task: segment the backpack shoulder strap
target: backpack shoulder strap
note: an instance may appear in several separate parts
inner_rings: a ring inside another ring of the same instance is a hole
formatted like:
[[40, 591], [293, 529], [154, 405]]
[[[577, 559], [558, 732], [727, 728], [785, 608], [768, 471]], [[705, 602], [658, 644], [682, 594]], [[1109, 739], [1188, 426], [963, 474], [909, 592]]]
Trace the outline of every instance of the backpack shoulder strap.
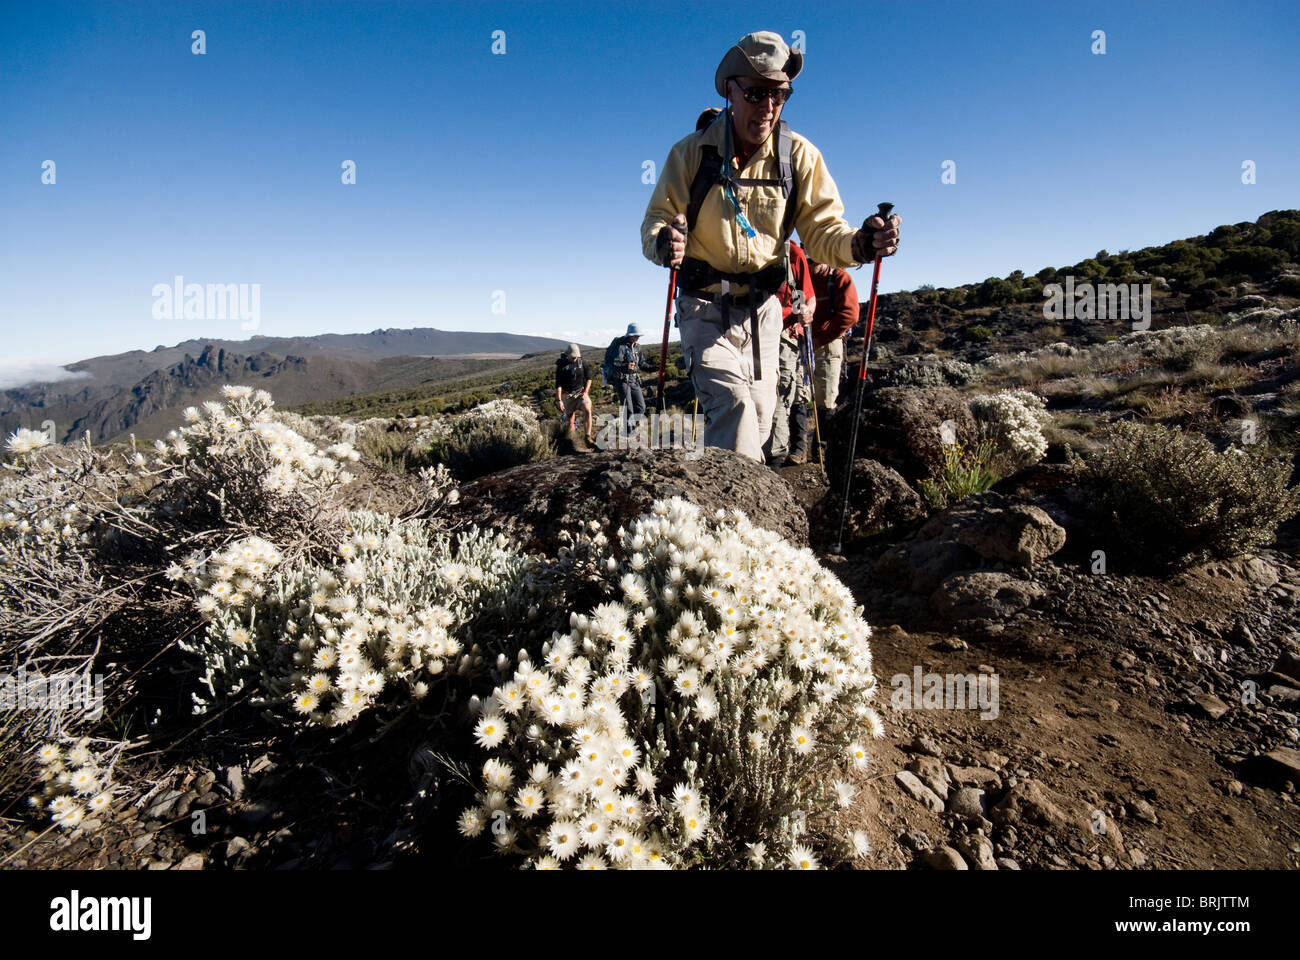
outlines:
[[706, 144], [702, 146], [701, 161], [691, 185], [689, 205], [687, 211], [687, 225], [688, 233], [694, 230], [700, 211], [709, 191], [719, 182], [722, 166], [722, 157], [715, 146]]
[[792, 136], [789, 126], [783, 119], [778, 122], [777, 141], [777, 155], [780, 179], [786, 201], [781, 240], [786, 242], [792, 235], [795, 228], [795, 215], [797, 208], [796, 185], [792, 157]]

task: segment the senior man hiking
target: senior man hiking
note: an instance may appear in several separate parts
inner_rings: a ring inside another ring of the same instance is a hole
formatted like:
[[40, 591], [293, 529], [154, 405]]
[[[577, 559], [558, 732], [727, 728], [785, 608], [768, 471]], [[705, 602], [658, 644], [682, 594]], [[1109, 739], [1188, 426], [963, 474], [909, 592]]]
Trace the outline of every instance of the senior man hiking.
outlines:
[[694, 387], [706, 412], [705, 445], [729, 448], [760, 461], [775, 407], [782, 311], [775, 293], [788, 279], [788, 238], [796, 229], [810, 258], [834, 267], [856, 266], [897, 251], [900, 218], [871, 217], [857, 230], [845, 220], [837, 189], [816, 146], [787, 128], [780, 115], [804, 62], [802, 52], [791, 50], [778, 34], [764, 31], [746, 35], [726, 53], [715, 72], [715, 91], [729, 102], [717, 119], [673, 145], [640, 227], [644, 255], [654, 262], [677, 270], [677, 320]]

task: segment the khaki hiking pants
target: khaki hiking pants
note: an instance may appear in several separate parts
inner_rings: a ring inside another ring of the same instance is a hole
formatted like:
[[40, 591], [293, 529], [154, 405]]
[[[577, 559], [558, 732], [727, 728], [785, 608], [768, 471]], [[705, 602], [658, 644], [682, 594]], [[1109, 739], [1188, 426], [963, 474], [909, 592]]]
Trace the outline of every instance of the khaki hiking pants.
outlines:
[[780, 374], [778, 348], [781, 330], [781, 309], [776, 295], [769, 296], [758, 306], [761, 380], [754, 379], [749, 310], [744, 305], [726, 307], [729, 323], [721, 306], [683, 292], [677, 296], [677, 315], [684, 355], [692, 371], [693, 386], [706, 415], [703, 445], [733, 450], [762, 463], [762, 448], [770, 433]]
[[779, 340], [780, 378], [768, 449], [769, 456], [783, 458], [790, 453], [790, 425], [791, 413], [795, 403], [801, 399], [806, 402], [808, 398], [800, 398], [803, 386], [798, 344], [793, 338], [783, 335]]
[[817, 405], [826, 410], [833, 410], [838, 399], [844, 351], [844, 339], [838, 339], [817, 349], [814, 355], [815, 364], [814, 387]]

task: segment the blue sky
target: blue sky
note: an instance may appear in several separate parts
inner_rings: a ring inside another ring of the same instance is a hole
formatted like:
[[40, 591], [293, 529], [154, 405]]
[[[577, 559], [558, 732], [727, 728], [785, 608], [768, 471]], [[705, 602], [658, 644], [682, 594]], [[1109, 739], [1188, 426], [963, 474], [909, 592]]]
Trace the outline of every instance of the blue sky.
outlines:
[[[673, 3], [178, 3], [7, 3], [0, 35], [0, 367], [57, 363], [199, 337], [246, 338], [239, 320], [155, 319], [153, 287], [181, 274], [187, 282], [260, 284], [260, 334], [276, 336], [420, 326], [546, 334], [593, 343], [630, 321], [661, 324], [667, 273], [641, 257], [638, 228], [652, 187], [642, 182], [643, 161], [660, 164], [703, 107], [717, 103], [711, 79], [724, 50], [751, 30], [804, 31], [807, 64], [783, 116], [821, 149], [855, 224], [890, 199], [904, 219], [902, 250], [882, 270], [882, 290], [962, 283], [1204, 232], [1300, 201], [1299, 3]], [[356, 185], [339, 182], [344, 160], [356, 162]], [[1256, 162], [1257, 183], [1241, 183], [1242, 160]], [[206, 54], [191, 53], [194, 29], [206, 31]], [[1105, 30], [1106, 54], [1092, 54], [1092, 31]], [[505, 30], [505, 55], [492, 54], [493, 30]], [[940, 183], [945, 160], [956, 163], [956, 184]], [[56, 162], [56, 184], [40, 182], [46, 160]]]

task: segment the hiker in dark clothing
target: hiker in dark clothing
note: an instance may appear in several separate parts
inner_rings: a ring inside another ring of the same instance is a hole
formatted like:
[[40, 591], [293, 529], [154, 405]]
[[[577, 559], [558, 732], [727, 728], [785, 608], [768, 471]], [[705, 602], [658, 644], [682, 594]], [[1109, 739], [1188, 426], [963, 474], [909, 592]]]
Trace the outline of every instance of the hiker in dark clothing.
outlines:
[[641, 385], [639, 371], [644, 370], [653, 372], [658, 370], [658, 366], [654, 361], [641, 357], [637, 344], [642, 332], [637, 324], [633, 323], [628, 326], [626, 334], [612, 342], [607, 350], [605, 370], [606, 381], [613, 386], [621, 408], [626, 409], [628, 414], [645, 415], [646, 405]]
[[570, 433], [574, 430], [577, 413], [585, 410], [586, 420], [586, 438], [588, 443], [593, 442], [593, 413], [589, 394], [591, 379], [586, 363], [582, 359], [577, 343], [570, 343], [567, 351], [560, 356], [556, 363], [556, 398], [562, 419]]

